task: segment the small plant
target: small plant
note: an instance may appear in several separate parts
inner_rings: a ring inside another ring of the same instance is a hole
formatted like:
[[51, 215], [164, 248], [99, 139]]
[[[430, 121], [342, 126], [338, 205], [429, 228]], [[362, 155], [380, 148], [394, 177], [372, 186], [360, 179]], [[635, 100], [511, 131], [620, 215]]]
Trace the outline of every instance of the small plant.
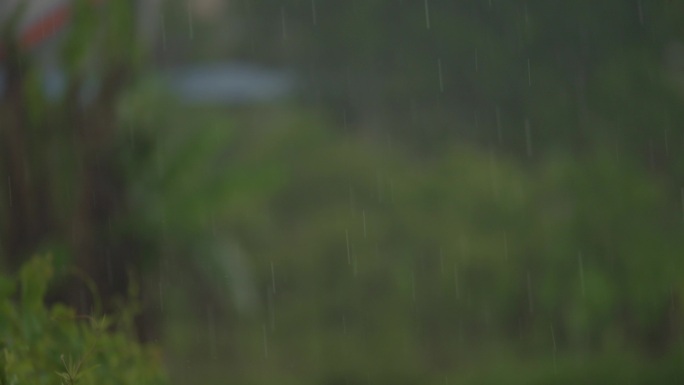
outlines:
[[[106, 316], [96, 317], [77, 314], [71, 309], [59, 304], [49, 309], [44, 306], [43, 298], [53, 271], [50, 256], [33, 259], [24, 265], [19, 274], [19, 285], [9, 278], [0, 277], [0, 385], [41, 384], [55, 384], [58, 380], [63, 385], [105, 385], [112, 384], [159, 385], [168, 383], [164, 375], [158, 350], [152, 346], [143, 346], [130, 338], [120, 325], [114, 325]], [[21, 291], [16, 302], [14, 293], [17, 285]]]

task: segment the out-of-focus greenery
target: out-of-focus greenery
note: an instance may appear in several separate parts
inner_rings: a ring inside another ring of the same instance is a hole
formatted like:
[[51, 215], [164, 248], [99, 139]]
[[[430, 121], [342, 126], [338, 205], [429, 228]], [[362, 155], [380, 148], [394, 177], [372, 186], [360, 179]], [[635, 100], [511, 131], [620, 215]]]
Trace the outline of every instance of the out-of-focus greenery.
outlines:
[[[684, 251], [679, 226], [680, 216], [668, 202], [666, 186], [636, 164], [600, 148], [582, 160], [558, 154], [537, 167], [527, 168], [515, 159], [462, 146], [453, 147], [446, 156], [428, 161], [410, 161], [400, 152], [380, 148], [324, 129], [331, 123], [287, 123], [283, 120], [277, 129], [285, 131], [271, 153], [285, 172], [287, 183], [262, 204], [270, 208], [270, 219], [249, 230], [240, 240], [250, 256], [263, 311], [249, 318], [230, 311], [225, 322], [208, 316], [206, 308], [191, 306], [197, 313], [184, 322], [230, 323], [230, 328], [205, 327], [201, 338], [183, 342], [181, 328], [170, 331], [178, 344], [213, 363], [230, 356], [236, 381], [250, 381], [258, 370], [262, 381], [285, 383], [421, 383], [428, 381], [443, 383], [445, 376], [466, 383], [526, 383], [619, 382], [626, 378], [648, 384], [660, 370], [671, 373], [673, 379], [684, 374], [679, 371], [681, 323], [680, 313], [682, 263], [677, 256]], [[183, 305], [168, 311], [183, 320]], [[209, 364], [199, 371], [212, 378]], [[209, 308], [222, 305], [204, 302]]]
[[[129, 268], [140, 272], [145, 309], [160, 316], [147, 329], [160, 331], [173, 379], [181, 383], [241, 383], [314, 384], [681, 383], [684, 250], [681, 185], [682, 166], [681, 5], [676, 2], [371, 1], [327, 2], [250, 0], [231, 4], [239, 43], [224, 52], [243, 57], [293, 65], [307, 78], [310, 101], [235, 108], [182, 106], [147, 76], [122, 76], [140, 69], [138, 51], [128, 51], [130, 10], [124, 1], [109, 16], [122, 22], [97, 24], [83, 15], [65, 49], [70, 92], [55, 106], [37, 88], [37, 70], [27, 58], [13, 90], [26, 89], [2, 101], [3, 139], [22, 132], [24, 147], [4, 146], [0, 206], [3, 262], [18, 261], [40, 249], [54, 250], [63, 265], [77, 264], [112, 298]], [[83, 108], [76, 96], [86, 59], [96, 57], [87, 32], [104, 24], [109, 55], [93, 68], [114, 90]], [[168, 18], [166, 45], [172, 51], [176, 35], [186, 35], [186, 3]], [[207, 54], [211, 42], [187, 39], [184, 47]], [[202, 25], [194, 39], [213, 31]], [[70, 298], [77, 303], [84, 296], [76, 289]], [[22, 235], [22, 248], [11, 247]]]
[[113, 384], [164, 384], [168, 382], [163, 372], [160, 351], [156, 348], [140, 345], [132, 334], [131, 324], [134, 308], [133, 302], [114, 317], [79, 315], [72, 309], [60, 304], [47, 308], [43, 301], [52, 279], [53, 266], [51, 257], [32, 258], [22, 267], [17, 281], [3, 276], [0, 280], [0, 340], [2, 349], [0, 353], [0, 384], [6, 385], [21, 384], [63, 384], [68, 385]]

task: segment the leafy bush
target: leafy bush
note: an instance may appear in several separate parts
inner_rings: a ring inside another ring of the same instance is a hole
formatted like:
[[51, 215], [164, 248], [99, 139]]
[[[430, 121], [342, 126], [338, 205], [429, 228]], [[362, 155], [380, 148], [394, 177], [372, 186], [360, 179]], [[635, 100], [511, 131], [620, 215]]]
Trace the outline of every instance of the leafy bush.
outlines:
[[[167, 383], [161, 367], [161, 357], [158, 350], [151, 346], [143, 346], [134, 341], [129, 332], [134, 306], [127, 306], [114, 319], [103, 316], [94, 317], [78, 315], [71, 309], [59, 304], [47, 308], [43, 302], [53, 270], [51, 256], [32, 259], [23, 266], [19, 274], [18, 281], [0, 276], [0, 385], [29, 384], [103, 385], [112, 384], [127, 384], [146, 385]], [[20, 290], [19, 296], [15, 294], [18, 285]]]

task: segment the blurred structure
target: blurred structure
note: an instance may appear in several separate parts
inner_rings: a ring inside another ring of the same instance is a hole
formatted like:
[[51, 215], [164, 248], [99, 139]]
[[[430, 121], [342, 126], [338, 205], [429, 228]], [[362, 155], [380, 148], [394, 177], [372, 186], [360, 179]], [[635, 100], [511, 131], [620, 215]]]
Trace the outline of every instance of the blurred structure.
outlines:
[[[286, 72], [258, 68], [246, 63], [218, 63], [213, 65], [177, 67], [165, 72], [161, 79], [180, 100], [187, 103], [232, 104], [258, 103], [272, 101], [286, 96], [291, 93], [294, 87], [294, 78]], [[64, 34], [69, 25], [74, 0], [9, 0], [0, 4], [0, 25], [11, 23], [14, 16], [18, 18], [12, 33], [16, 34], [22, 48], [38, 58], [38, 63], [43, 69], [44, 92], [51, 98], [58, 98], [65, 90], [65, 76], [57, 64], [57, 49]], [[162, 32], [162, 0], [137, 1], [138, 22], [137, 29], [140, 41], [149, 49], [160, 43], [159, 39]], [[200, 20], [210, 18], [216, 15], [221, 6], [221, 2], [211, 1], [194, 1], [188, 12], [195, 12]], [[94, 79], [90, 79], [85, 91], [86, 97], [93, 95], [97, 86]], [[0, 93], [4, 92], [6, 75], [0, 66]], [[98, 5], [103, 0], [90, 0]]]
[[[40, 55], [45, 52], [54, 52], [54, 47], [59, 40], [60, 34], [69, 24], [75, 0], [5, 0], [0, 5], [0, 25], [4, 25], [8, 22], [17, 22], [11, 32], [17, 35], [22, 47]], [[152, 45], [159, 34], [160, 10], [163, 0], [146, 0], [135, 3], [138, 9], [138, 21], [137, 30], [142, 41]], [[85, 0], [96, 5], [100, 5], [108, 0]], [[16, 16], [17, 20], [13, 20]]]

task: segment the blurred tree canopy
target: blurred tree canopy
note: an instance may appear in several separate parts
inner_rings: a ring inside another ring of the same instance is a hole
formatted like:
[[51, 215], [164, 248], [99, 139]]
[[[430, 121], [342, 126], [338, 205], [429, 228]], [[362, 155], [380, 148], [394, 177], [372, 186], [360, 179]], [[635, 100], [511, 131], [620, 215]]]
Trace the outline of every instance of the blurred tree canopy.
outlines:
[[[4, 270], [15, 271], [23, 260], [37, 251], [53, 250], [62, 267], [75, 266], [96, 282], [105, 301], [125, 291], [129, 269], [138, 273], [146, 308], [188, 321], [183, 330], [165, 329], [185, 350], [176, 357], [225, 358], [237, 382], [318, 383], [442, 383], [451, 376], [473, 383], [621, 381], [627, 379], [642, 383], [681, 377], [683, 278], [682, 197], [682, 43], [684, 6], [674, 1], [405, 1], [357, 0], [347, 2], [250, 0], [230, 3], [224, 10], [233, 23], [199, 24], [188, 38], [188, 14], [184, 2], [171, 3], [165, 11], [164, 48], [155, 55], [160, 63], [192, 57], [204, 61], [229, 57], [296, 67], [305, 83], [302, 98], [282, 104], [231, 108], [180, 105], [149, 74], [146, 54], [137, 47], [131, 2], [111, 1], [98, 10], [81, 1], [63, 48], [61, 63], [68, 73], [66, 93], [54, 103], [39, 88], [39, 67], [6, 36], [8, 88], [0, 103], [1, 128], [0, 255]], [[93, 304], [81, 282], [53, 292], [88, 310]], [[90, 71], [100, 80], [96, 98], [82, 103], [80, 94]], [[196, 372], [171, 365], [179, 382], [201, 381]], [[198, 312], [227, 327], [220, 333], [191, 318]], [[470, 367], [484, 367], [487, 374], [469, 374]], [[158, 320], [152, 319], [146, 329], [157, 330]]]

